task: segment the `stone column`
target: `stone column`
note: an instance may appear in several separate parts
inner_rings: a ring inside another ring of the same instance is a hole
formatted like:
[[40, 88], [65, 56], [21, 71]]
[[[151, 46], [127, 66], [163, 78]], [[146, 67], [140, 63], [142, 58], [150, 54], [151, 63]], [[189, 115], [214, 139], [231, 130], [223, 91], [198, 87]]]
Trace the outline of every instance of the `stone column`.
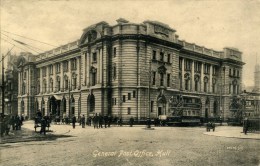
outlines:
[[81, 71], [82, 69], [82, 82], [83, 80], [82, 85], [86, 86], [86, 66], [87, 68], [86, 61], [86, 53], [82, 52], [81, 58], [82, 56], [81, 61], [81, 65], [82, 65], [80, 69]]
[[53, 69], [52, 67], [53, 73], [53, 91], [56, 92], [57, 91], [56, 82], [57, 81], [56, 76], [56, 66], [57, 65], [53, 64]]
[[209, 77], [209, 93], [213, 92], [212, 91], [212, 80], [213, 70], [212, 72], [213, 68], [211, 64], [210, 66], [210, 70]]
[[19, 72], [18, 77], [19, 84], [17, 85], [19, 85], [18, 88], [18, 94], [21, 95], [21, 91], [22, 87], [21, 89], [22, 84], [21, 77], [21, 72]]
[[63, 93], [64, 89], [64, 75], [63, 66], [63, 62], [61, 62], [60, 65], [60, 82], [61, 86], [60, 89]]
[[76, 88], [77, 90], [79, 86], [80, 88], [81, 83], [80, 85], [81, 80], [80, 82], [81, 77], [80, 73], [82, 72], [80, 72], [81, 68], [80, 57], [78, 57], [76, 58], [77, 62], [77, 84]]
[[40, 72], [40, 92], [42, 95], [43, 87], [43, 79], [42, 68], [39, 68]]
[[195, 86], [194, 75], [194, 66], [195, 68], [194, 64], [194, 60], [192, 61], [191, 70], [191, 91], [194, 91], [195, 87], [194, 84]]
[[184, 91], [185, 87], [184, 74], [184, 57], [182, 60], [182, 74], [181, 72], [182, 76], [182, 88]]
[[91, 76], [89, 76], [90, 62], [90, 55], [88, 52], [86, 56], [87, 60], [86, 71], [86, 84], [89, 88], [90, 84], [90, 83], [89, 80], [90, 82], [89, 78]]
[[50, 76], [49, 78], [50, 74], [49, 71], [50, 73], [49, 66], [46, 66], [46, 79], [47, 93], [51, 92], [50, 91], [50, 80], [49, 82]]
[[201, 75], [200, 79], [201, 77], [200, 82], [200, 91], [203, 92], [204, 92], [204, 63], [202, 63], [201, 68]]

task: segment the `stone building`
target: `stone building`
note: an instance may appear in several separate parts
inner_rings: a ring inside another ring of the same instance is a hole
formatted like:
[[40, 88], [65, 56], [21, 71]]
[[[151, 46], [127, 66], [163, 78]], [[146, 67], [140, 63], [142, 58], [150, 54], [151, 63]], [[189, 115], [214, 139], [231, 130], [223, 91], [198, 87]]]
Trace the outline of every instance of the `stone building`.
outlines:
[[[100, 22], [86, 28], [78, 40], [35, 56], [31, 55], [27, 58], [21, 57], [18, 61], [20, 70], [19, 74], [18, 107], [19, 113], [23, 113], [32, 118], [35, 114], [36, 110], [40, 110], [45, 114], [64, 116], [80, 115], [91, 116], [97, 113], [120, 117], [127, 121], [131, 116], [140, 121], [148, 116], [152, 118], [169, 114], [169, 99], [174, 95], [179, 94], [197, 96], [201, 99], [202, 106], [197, 114], [202, 117], [221, 117], [226, 118], [232, 115], [230, 110], [234, 109], [231, 104], [233, 97], [240, 94], [242, 78], [242, 54], [237, 48], [224, 48], [221, 52], [181, 40], [174, 29], [165, 24], [155, 21], [145, 21], [141, 24], [131, 23], [124, 19], [118, 19], [117, 24], [112, 26], [105, 22]], [[186, 114], [195, 114], [192, 110]]]

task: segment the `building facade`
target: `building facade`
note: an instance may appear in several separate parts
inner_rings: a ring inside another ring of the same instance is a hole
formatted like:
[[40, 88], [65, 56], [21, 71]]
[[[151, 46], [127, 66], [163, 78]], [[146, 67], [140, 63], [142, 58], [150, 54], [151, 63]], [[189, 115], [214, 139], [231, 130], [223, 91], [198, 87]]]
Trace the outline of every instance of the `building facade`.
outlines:
[[222, 117], [226, 119], [237, 109], [232, 107], [233, 98], [241, 93], [242, 71], [242, 53], [236, 48], [225, 48], [221, 51], [217, 51], [193, 44], [179, 39], [176, 31], [167, 25], [156, 21], [146, 21], [140, 24], [131, 23], [124, 19], [118, 19], [116, 25], [111, 26], [104, 22], [100, 22], [84, 29], [80, 39], [36, 56], [31, 55], [26, 59], [24, 55], [18, 59], [19, 71], [18, 109], [20, 114], [24, 114], [33, 119], [37, 110], [41, 110], [45, 115], [49, 114], [61, 116], [79, 116], [83, 114], [87, 116], [92, 116], [96, 113], [120, 117], [125, 121], [132, 117], [138, 120], [145, 119], [149, 116], [153, 118], [171, 113], [169, 101], [171, 97], [177, 94], [197, 96], [201, 99], [201, 107], [199, 112], [195, 113], [191, 110], [185, 113], [189, 115], [196, 114], [202, 117]]

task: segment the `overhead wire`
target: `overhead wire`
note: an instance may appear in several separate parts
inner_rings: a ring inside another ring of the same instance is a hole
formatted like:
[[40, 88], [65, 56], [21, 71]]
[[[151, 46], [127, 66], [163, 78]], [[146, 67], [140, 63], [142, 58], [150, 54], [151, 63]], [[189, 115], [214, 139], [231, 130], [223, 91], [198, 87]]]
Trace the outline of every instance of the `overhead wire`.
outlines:
[[34, 39], [20, 35], [10, 32], [3, 30], [0, 31], [7, 33], [21, 37], [31, 40], [39, 42], [53, 47], [57, 47], [59, 46], [55, 46], [55, 45], [44, 42]]

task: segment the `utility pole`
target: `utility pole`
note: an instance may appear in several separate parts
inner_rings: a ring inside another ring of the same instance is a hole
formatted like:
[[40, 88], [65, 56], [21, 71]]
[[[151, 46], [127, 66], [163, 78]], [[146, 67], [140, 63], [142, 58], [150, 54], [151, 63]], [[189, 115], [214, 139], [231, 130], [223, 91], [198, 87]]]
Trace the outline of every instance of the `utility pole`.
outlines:
[[2, 113], [4, 116], [5, 106], [5, 102], [4, 98], [5, 98], [4, 92], [5, 90], [4, 75], [4, 56], [2, 53]]

